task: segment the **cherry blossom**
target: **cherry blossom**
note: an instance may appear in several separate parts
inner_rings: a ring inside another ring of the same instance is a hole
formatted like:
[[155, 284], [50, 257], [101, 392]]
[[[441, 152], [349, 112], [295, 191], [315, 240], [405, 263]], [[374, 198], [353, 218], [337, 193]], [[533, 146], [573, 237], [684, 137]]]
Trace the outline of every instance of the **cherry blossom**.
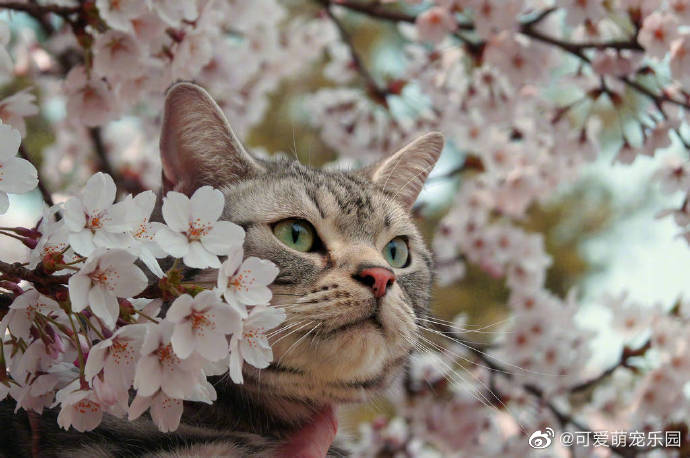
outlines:
[[662, 60], [668, 52], [672, 43], [678, 35], [677, 29], [678, 25], [674, 16], [668, 13], [655, 12], [645, 18], [639, 34], [639, 42], [651, 56]]
[[272, 350], [265, 333], [274, 328], [284, 321], [286, 316], [282, 309], [272, 307], [256, 306], [249, 313], [248, 317], [243, 323], [242, 329], [232, 335], [230, 342], [229, 373], [234, 383], [243, 383], [242, 366], [245, 361], [249, 364], [259, 369], [267, 367], [273, 358]]
[[162, 210], [164, 219], [168, 226], [159, 229], [154, 238], [166, 252], [173, 256], [183, 258], [184, 263], [190, 267], [200, 268], [213, 267], [217, 268], [221, 266], [217, 255], [228, 255], [234, 247], [241, 245], [244, 240], [244, 232], [239, 226], [227, 221], [218, 221], [224, 206], [224, 198], [221, 192], [213, 189], [209, 186], [204, 186], [196, 190], [191, 198], [171, 190], [164, 199]]
[[18, 296], [10, 306], [10, 310], [7, 315], [7, 327], [13, 336], [24, 339], [28, 342], [30, 335], [30, 329], [37, 313], [53, 318], [64, 317], [64, 314], [55, 301], [41, 294], [33, 288]]
[[100, 15], [109, 26], [115, 29], [125, 32], [133, 32], [132, 21], [142, 15], [147, 11], [147, 2], [143, 2], [138, 0], [96, 0], [96, 5]]
[[0, 120], [5, 123], [11, 125], [19, 131], [23, 138], [26, 134], [26, 124], [24, 118], [35, 115], [40, 111], [36, 105], [36, 97], [31, 93], [31, 89], [25, 89], [14, 94], [0, 101]]
[[161, 432], [168, 432], [175, 431], [179, 426], [180, 421], [184, 408], [182, 399], [172, 398], [166, 395], [164, 391], [160, 390], [153, 396], [143, 396], [137, 395], [132, 402], [129, 408], [128, 417], [130, 421], [137, 419], [150, 407], [150, 413], [152, 419]]
[[133, 383], [136, 363], [146, 330], [145, 325], [141, 324], [134, 324], [119, 328], [110, 338], [103, 340], [92, 347], [89, 352], [85, 367], [85, 377], [89, 381], [102, 370], [104, 380], [118, 392], [126, 392]]
[[178, 357], [173, 348], [171, 340], [174, 329], [174, 324], [165, 320], [156, 325], [148, 324], [143, 344], [141, 348], [141, 356], [137, 364], [133, 385], [139, 396], [151, 396], [161, 389], [169, 398], [182, 399], [196, 391], [194, 386], [202, 382], [198, 379], [204, 375], [200, 371], [201, 364], [198, 358], [193, 355], [185, 359]]
[[67, 107], [68, 111], [78, 118], [84, 125], [91, 126], [95, 126], [100, 125], [114, 118], [117, 110], [116, 103], [110, 88], [107, 83], [94, 77], [89, 78], [86, 71], [83, 67], [74, 67], [70, 72], [67, 77], [64, 84], [64, 90], [67, 97]]
[[249, 257], [243, 261], [243, 250], [239, 248], [229, 254], [227, 259], [218, 270], [217, 289], [224, 297], [228, 303], [237, 306], [243, 315], [247, 315], [246, 305], [267, 305], [273, 296], [267, 285], [273, 282], [280, 270], [271, 262], [254, 257]]
[[214, 291], [206, 290], [193, 297], [187, 294], [179, 296], [172, 304], [165, 318], [176, 325], [170, 340], [175, 354], [184, 359], [188, 357], [194, 352], [211, 361], [216, 361], [228, 355], [228, 344], [225, 335], [241, 331], [241, 315], [239, 310], [235, 307], [222, 302]]
[[156, 195], [151, 191], [145, 191], [134, 197], [131, 204], [128, 209], [128, 218], [132, 228], [129, 232], [135, 243], [129, 247], [130, 252], [137, 252], [139, 258], [151, 272], [162, 278], [164, 274], [158, 263], [157, 258], [165, 257], [166, 253], [161, 248], [155, 240], [155, 236], [158, 230], [165, 226], [161, 223], [149, 221], [156, 202]]
[[0, 124], [0, 214], [5, 213], [9, 207], [9, 199], [6, 193], [25, 193], [35, 188], [38, 182], [37, 172], [33, 165], [28, 161], [24, 159], [16, 157], [21, 140], [20, 132], [7, 124]]
[[80, 197], [75, 197], [66, 202], [64, 211], [66, 228], [70, 231], [69, 242], [72, 248], [79, 254], [86, 256], [91, 255], [97, 247], [123, 247], [126, 242], [123, 232], [129, 229], [130, 223], [126, 216], [129, 205], [128, 201], [113, 205], [116, 195], [116, 186], [110, 175], [99, 172], [93, 175], [87, 182]]
[[418, 16], [416, 21], [417, 31], [421, 40], [427, 41], [433, 43], [439, 43], [445, 36], [456, 28], [457, 24], [452, 14], [447, 9], [440, 7], [433, 7]]
[[58, 392], [55, 399], [61, 404], [61, 409], [58, 415], [57, 420], [59, 426], [66, 430], [71, 427], [81, 432], [93, 430], [101, 423], [103, 415], [103, 410], [99, 401], [94, 392], [87, 390], [75, 390], [72, 384]]
[[147, 280], [143, 271], [133, 264], [136, 257], [122, 250], [115, 250], [97, 249], [76, 274], [69, 278], [69, 294], [73, 312], [79, 312], [88, 307], [101, 320], [108, 329], [113, 329], [119, 314], [118, 297], [131, 297], [141, 292], [147, 284]]

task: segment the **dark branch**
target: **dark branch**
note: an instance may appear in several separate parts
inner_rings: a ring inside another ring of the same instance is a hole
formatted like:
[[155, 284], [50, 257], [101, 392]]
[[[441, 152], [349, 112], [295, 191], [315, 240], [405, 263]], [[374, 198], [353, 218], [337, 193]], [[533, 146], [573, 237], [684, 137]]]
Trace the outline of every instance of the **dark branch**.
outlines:
[[386, 106], [386, 97], [390, 94], [387, 90], [380, 87], [364, 64], [362, 59], [355, 48], [351, 37], [341, 22], [332, 12], [330, 8], [331, 2], [327, 0], [318, 0], [324, 7], [326, 13], [338, 30], [342, 40], [349, 48], [354, 67], [365, 81], [368, 90], [376, 101]]

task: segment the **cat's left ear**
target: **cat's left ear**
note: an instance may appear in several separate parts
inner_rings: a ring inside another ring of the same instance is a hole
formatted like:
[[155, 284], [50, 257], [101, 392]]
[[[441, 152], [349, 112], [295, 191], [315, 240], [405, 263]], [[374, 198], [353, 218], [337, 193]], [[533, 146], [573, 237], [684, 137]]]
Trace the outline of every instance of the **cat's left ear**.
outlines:
[[421, 136], [390, 156], [364, 169], [363, 173], [376, 183], [383, 187], [408, 209], [412, 207], [422, 189], [423, 185], [441, 154], [444, 143], [444, 136], [438, 132], [432, 132]]

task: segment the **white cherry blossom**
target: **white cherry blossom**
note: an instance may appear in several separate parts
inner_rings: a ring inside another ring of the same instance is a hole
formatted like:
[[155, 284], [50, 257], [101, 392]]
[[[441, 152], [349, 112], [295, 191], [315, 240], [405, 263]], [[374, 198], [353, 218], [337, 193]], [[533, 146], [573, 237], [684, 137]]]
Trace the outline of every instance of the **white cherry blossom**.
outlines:
[[217, 286], [218, 291], [222, 294], [228, 303], [238, 306], [246, 318], [246, 305], [266, 305], [271, 301], [272, 293], [267, 285], [274, 281], [280, 270], [272, 262], [254, 257], [249, 257], [243, 261], [243, 251], [241, 247], [229, 254], [228, 259], [223, 263], [218, 271]]
[[58, 304], [52, 299], [41, 294], [36, 289], [30, 289], [17, 297], [10, 306], [10, 310], [7, 315], [8, 319], [7, 326], [13, 336], [29, 341], [30, 333], [30, 329], [37, 313], [53, 318], [64, 317], [64, 312], [60, 309]]
[[169, 397], [164, 391], [158, 389], [157, 393], [151, 396], [145, 396], [137, 395], [132, 402], [129, 408], [128, 415], [128, 419], [132, 421], [138, 418], [150, 407], [150, 414], [153, 421], [161, 432], [171, 432], [176, 430], [179, 426], [184, 407], [182, 399]]
[[180, 358], [186, 358], [195, 352], [210, 361], [216, 361], [228, 355], [228, 343], [225, 335], [237, 332], [241, 329], [241, 313], [237, 307], [222, 302], [214, 291], [205, 290], [193, 297], [187, 294], [180, 295], [172, 304], [165, 318], [176, 325], [171, 338], [172, 348]]
[[65, 225], [69, 232], [69, 242], [74, 251], [83, 256], [90, 256], [97, 247], [117, 248], [124, 248], [127, 240], [123, 232], [131, 228], [131, 223], [127, 215], [130, 204], [128, 200], [113, 205], [116, 195], [116, 185], [110, 175], [99, 172], [90, 177], [79, 197], [74, 197], [66, 202], [64, 208]]
[[26, 124], [24, 118], [35, 115], [39, 112], [36, 102], [36, 98], [29, 88], [18, 92], [0, 101], [0, 119], [1, 121], [14, 127], [19, 131], [23, 138], [26, 134]]
[[182, 399], [194, 393], [197, 385], [201, 383], [200, 377], [205, 378], [201, 370], [201, 361], [194, 355], [184, 359], [177, 356], [170, 341], [174, 328], [173, 322], [163, 321], [156, 325], [148, 324], [145, 338], [141, 350], [141, 356], [137, 364], [133, 385], [139, 396], [151, 396], [161, 389], [169, 398]]
[[147, 279], [143, 271], [133, 264], [136, 257], [122, 250], [113, 250], [97, 249], [77, 273], [69, 278], [69, 294], [73, 312], [79, 312], [89, 307], [96, 316], [101, 319], [107, 328], [113, 329], [119, 314], [118, 297], [125, 298], [133, 296], [141, 292], [147, 286]]
[[92, 380], [102, 369], [104, 380], [118, 392], [127, 391], [133, 382], [136, 364], [146, 331], [145, 325], [139, 324], [123, 326], [115, 332], [110, 338], [103, 340], [92, 347], [89, 352], [85, 367], [85, 376], [87, 380]]
[[183, 258], [183, 262], [189, 267], [200, 268], [212, 267], [217, 268], [221, 265], [217, 255], [227, 255], [236, 247], [241, 245], [244, 240], [244, 232], [242, 228], [233, 223], [226, 221], [218, 221], [224, 208], [224, 198], [221, 192], [208, 186], [203, 186], [195, 191], [191, 199], [184, 194], [173, 191], [168, 192], [163, 202], [162, 212], [167, 226], [158, 230], [154, 238], [164, 250], [170, 255]]
[[101, 423], [103, 415], [103, 410], [101, 404], [92, 390], [79, 390], [77, 385], [71, 384], [58, 392], [56, 396], [56, 401], [61, 404], [61, 409], [58, 415], [57, 420], [59, 426], [66, 430], [72, 427], [80, 432], [90, 431], [94, 429]]
[[273, 353], [265, 333], [274, 328], [284, 321], [286, 317], [284, 310], [272, 307], [255, 306], [249, 314], [248, 318], [244, 321], [242, 331], [233, 333], [230, 343], [229, 371], [232, 379], [235, 383], [243, 383], [242, 366], [245, 361], [256, 368], [266, 368], [273, 359]]

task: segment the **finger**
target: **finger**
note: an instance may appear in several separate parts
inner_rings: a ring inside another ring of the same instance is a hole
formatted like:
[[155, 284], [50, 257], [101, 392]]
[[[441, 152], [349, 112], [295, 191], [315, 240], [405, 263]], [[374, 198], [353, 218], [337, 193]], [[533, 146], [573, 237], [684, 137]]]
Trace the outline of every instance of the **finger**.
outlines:
[[309, 424], [298, 430], [285, 446], [281, 447], [276, 456], [282, 456], [298, 458], [322, 458], [326, 456], [328, 450], [334, 439], [337, 432], [338, 422], [333, 407], [329, 405], [316, 416]]

